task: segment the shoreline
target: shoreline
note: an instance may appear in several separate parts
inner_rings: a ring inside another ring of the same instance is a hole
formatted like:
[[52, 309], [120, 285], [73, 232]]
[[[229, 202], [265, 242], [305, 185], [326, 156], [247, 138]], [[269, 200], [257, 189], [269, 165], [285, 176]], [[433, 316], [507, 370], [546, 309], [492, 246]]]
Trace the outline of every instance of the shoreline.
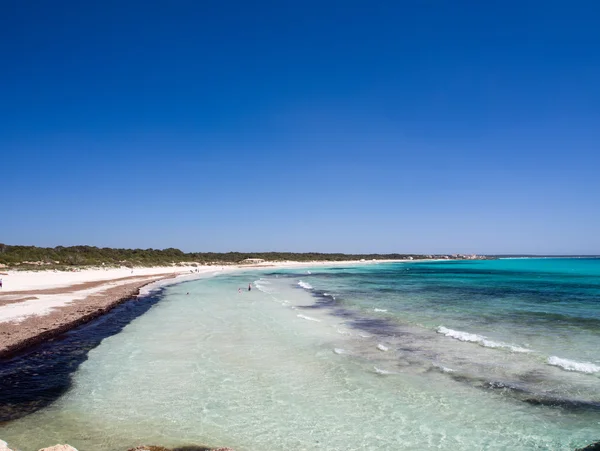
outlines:
[[345, 265], [366, 265], [384, 263], [397, 263], [418, 262], [423, 260], [378, 260], [370, 261], [261, 262], [256, 264], [159, 267], [111, 268], [81, 268], [75, 271], [13, 271], [3, 274], [4, 287], [0, 294], [0, 359], [6, 360], [104, 315], [116, 307], [136, 297], [142, 297], [157, 289], [165, 286], [227, 273], [249, 270], [323, 267]]
[[[151, 291], [147, 288], [156, 285], [160, 286], [168, 281], [174, 281], [183, 275], [191, 274], [192, 268], [158, 267], [160, 268], [128, 268], [106, 269], [87, 268], [76, 272], [34, 271], [16, 271], [3, 274], [4, 287], [0, 294], [0, 359], [6, 360], [84, 324], [102, 316], [127, 301]], [[208, 271], [193, 274], [200, 277]]]
[[[114, 308], [138, 296], [142, 288], [157, 281], [153, 279], [142, 282], [136, 282], [106, 289], [101, 295], [91, 295], [83, 299], [81, 303], [58, 308], [45, 315], [31, 315], [19, 322], [6, 321], [0, 324], [0, 359], [9, 359], [35, 346], [43, 343], [106, 314]], [[167, 280], [176, 276], [172, 275], [157, 280]]]

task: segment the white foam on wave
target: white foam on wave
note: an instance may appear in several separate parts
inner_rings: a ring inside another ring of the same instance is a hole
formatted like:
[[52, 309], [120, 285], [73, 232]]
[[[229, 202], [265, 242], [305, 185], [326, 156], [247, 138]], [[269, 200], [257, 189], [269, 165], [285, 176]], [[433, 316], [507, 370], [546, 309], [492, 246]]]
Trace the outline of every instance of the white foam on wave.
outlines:
[[312, 274], [310, 270], [307, 270], [307, 274]]
[[456, 371], [452, 369], [438, 364], [433, 364], [434, 367], [439, 369], [440, 370], [445, 373], [451, 373]]
[[333, 352], [336, 354], [341, 355], [345, 355], [350, 354], [350, 352], [344, 349], [340, 348], [334, 348]]
[[386, 312], [389, 310], [385, 309], [376, 308], [372, 309], [375, 311], [373, 312]]
[[458, 331], [441, 326], [437, 328], [437, 332], [451, 338], [457, 339], [459, 341], [476, 343], [482, 346], [492, 348], [498, 348], [507, 349], [513, 352], [525, 353], [533, 351], [529, 349], [500, 342], [493, 341], [488, 339], [484, 336], [470, 333], [462, 331]]
[[302, 314], [298, 314], [297, 317], [303, 319], [310, 321], [319, 322], [321, 322], [321, 320], [308, 316]]
[[386, 346], [382, 344], [378, 344], [377, 347], [380, 351], [384, 351], [385, 352], [389, 350], [390, 349]]
[[552, 356], [547, 359], [548, 364], [560, 367], [568, 371], [572, 371], [590, 374], [596, 373], [600, 373], [600, 366], [594, 364], [589, 362], [579, 362], [566, 359], [560, 358], [556, 356]]
[[309, 283], [303, 282], [301, 279], [298, 283], [299, 286], [303, 288], [308, 290], [312, 290], [313, 288]]
[[348, 330], [342, 329], [338, 327], [334, 326], [336, 329], [337, 333], [338, 333], [342, 335], [353, 335]]
[[259, 291], [269, 294], [272, 293], [272, 289], [271, 289], [267, 286], [272, 284], [267, 280], [261, 278], [261, 279], [254, 281], [253, 284]]
[[373, 366], [375, 373], [382, 375], [386, 375], [397, 374], [391, 371], [378, 368], [379, 367]]

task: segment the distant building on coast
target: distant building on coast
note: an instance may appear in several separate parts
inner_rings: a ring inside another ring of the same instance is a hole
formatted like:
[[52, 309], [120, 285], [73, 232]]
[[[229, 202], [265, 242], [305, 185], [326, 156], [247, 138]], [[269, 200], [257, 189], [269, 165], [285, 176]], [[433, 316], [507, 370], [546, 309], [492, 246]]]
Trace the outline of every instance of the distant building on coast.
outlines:
[[454, 254], [450, 256], [445, 256], [442, 258], [449, 259], [453, 259], [472, 260], [476, 260], [487, 259], [487, 257], [474, 254], [469, 255], [465, 254]]
[[239, 263], [246, 264], [253, 264], [262, 263], [266, 260], [258, 258], [257, 258], [248, 258], [243, 260]]

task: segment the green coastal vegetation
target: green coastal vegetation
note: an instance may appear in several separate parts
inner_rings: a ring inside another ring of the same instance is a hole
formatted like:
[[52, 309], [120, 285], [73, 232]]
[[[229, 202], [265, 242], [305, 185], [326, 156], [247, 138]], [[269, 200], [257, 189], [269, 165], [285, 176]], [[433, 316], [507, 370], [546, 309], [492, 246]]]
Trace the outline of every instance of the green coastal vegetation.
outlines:
[[213, 252], [198, 252], [186, 253], [176, 248], [158, 249], [133, 249], [101, 248], [93, 246], [72, 246], [68, 247], [60, 246], [49, 248], [30, 246], [0, 244], [0, 263], [6, 267], [25, 268], [52, 268], [68, 266], [159, 266], [183, 263], [210, 264], [239, 264], [248, 259], [260, 259], [268, 261], [326, 261], [404, 259], [409, 258], [418, 259], [437, 258], [441, 256], [411, 254], [357, 254], [329, 253], [261, 252], [248, 253], [236, 252], [219, 253]]

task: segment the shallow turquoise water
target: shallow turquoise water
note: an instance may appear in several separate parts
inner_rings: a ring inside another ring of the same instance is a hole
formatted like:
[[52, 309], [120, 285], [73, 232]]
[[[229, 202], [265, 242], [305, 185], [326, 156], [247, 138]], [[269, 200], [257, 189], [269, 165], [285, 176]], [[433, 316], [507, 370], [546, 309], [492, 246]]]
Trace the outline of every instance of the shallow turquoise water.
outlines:
[[[26, 451], [65, 441], [83, 450], [123, 450], [141, 443], [176, 445], [195, 443], [230, 446], [238, 450], [295, 450], [504, 449], [509, 450], [570, 449], [600, 440], [600, 259], [541, 259], [366, 265], [361, 266], [267, 271], [223, 276], [168, 287], [163, 300], [116, 335], [104, 340], [74, 374], [72, 389], [51, 406], [0, 427], [0, 437]], [[254, 291], [237, 292], [254, 280]]]

